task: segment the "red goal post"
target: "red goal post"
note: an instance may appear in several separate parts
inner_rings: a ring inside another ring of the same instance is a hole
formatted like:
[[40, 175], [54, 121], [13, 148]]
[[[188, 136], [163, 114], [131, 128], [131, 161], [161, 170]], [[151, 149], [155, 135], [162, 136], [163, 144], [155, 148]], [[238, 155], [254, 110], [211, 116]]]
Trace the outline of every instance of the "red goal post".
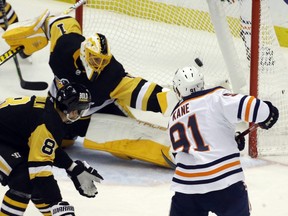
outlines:
[[140, 76], [170, 88], [173, 75], [177, 68], [194, 64], [194, 59], [200, 58], [204, 65], [201, 69], [204, 73], [207, 86], [220, 85], [230, 88], [235, 92], [250, 94], [265, 100], [269, 100], [280, 109], [280, 118], [277, 124], [268, 131], [259, 129], [249, 134], [249, 156], [254, 157], [269, 155], [279, 155], [288, 154], [288, 147], [286, 147], [286, 141], [288, 137], [288, 101], [286, 89], [288, 85], [287, 66], [276, 36], [269, 9], [268, 0], [206, 0], [112, 0], [87, 0], [87, 4], [76, 11], [76, 17], [83, 27], [84, 36], [98, 32], [105, 34], [109, 41], [113, 54], [124, 66], [128, 72], [135, 76]]

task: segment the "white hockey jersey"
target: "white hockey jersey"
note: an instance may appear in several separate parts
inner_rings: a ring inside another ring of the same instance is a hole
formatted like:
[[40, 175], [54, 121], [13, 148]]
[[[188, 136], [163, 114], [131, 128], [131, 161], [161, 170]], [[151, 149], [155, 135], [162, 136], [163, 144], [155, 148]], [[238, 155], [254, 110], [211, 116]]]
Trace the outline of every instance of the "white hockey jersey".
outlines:
[[171, 145], [172, 152], [176, 153], [175, 162], [177, 165], [172, 182], [171, 189], [177, 192], [188, 194], [200, 194], [223, 189], [239, 181], [244, 180], [244, 176], [240, 162], [240, 155], [235, 138], [235, 124], [242, 121], [259, 123], [266, 120], [270, 111], [268, 105], [262, 101], [252, 96], [237, 94], [233, 94], [220, 86], [215, 88], [197, 92], [190, 95], [178, 103], [171, 115], [169, 123], [169, 133], [172, 146]]

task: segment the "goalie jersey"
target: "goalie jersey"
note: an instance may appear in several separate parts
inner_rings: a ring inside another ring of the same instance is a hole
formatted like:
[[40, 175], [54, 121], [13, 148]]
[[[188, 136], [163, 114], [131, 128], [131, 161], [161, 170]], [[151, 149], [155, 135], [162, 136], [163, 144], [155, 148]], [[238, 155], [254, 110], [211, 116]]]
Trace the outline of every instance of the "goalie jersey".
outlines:
[[[33, 97], [7, 98], [4, 102], [0, 104], [0, 146], [7, 146], [14, 149], [20, 153], [23, 160], [27, 159], [30, 179], [34, 187], [36, 187], [40, 194], [44, 197], [61, 200], [61, 196], [59, 188], [53, 176], [52, 170], [52, 166], [55, 165], [58, 167], [67, 169], [72, 163], [72, 159], [59, 147], [65, 133], [65, 124], [56, 110], [52, 101], [45, 97], [41, 97], [31, 96]], [[6, 162], [1, 164], [5, 166], [0, 166], [0, 170], [8, 176], [10, 175], [11, 170], [10, 166], [5, 167]], [[1, 152], [1, 155], [5, 155], [5, 152]]]
[[175, 162], [177, 165], [172, 182], [171, 189], [177, 192], [188, 194], [200, 194], [223, 189], [237, 182], [244, 180], [244, 177], [240, 161], [240, 155], [235, 138], [235, 124], [242, 121], [259, 123], [266, 120], [269, 115], [269, 108], [267, 104], [260, 100], [252, 96], [237, 94], [232, 94], [227, 90], [221, 87], [217, 87], [212, 89], [196, 92], [185, 98], [178, 103], [171, 115], [169, 123], [169, 132], [172, 145], [171, 149], [173, 154], [176, 153]]
[[[85, 39], [78, 23], [74, 18], [68, 16], [60, 17], [50, 18], [47, 30], [51, 43], [49, 64], [55, 76], [54, 81], [50, 90], [50, 95], [55, 96], [57, 89], [67, 82], [77, 82], [86, 86], [91, 93], [94, 104], [94, 113], [106, 105], [116, 100], [122, 105], [146, 111], [147, 110], [155, 112], [165, 112], [167, 107], [166, 98], [166, 93], [162, 91], [162, 87], [139, 77], [132, 77], [127, 73], [120, 62], [119, 63], [113, 55], [110, 62], [103, 70], [97, 79], [91, 81], [87, 78], [85, 70], [80, 59], [80, 48], [81, 44]], [[164, 101], [161, 106], [160, 101]]]

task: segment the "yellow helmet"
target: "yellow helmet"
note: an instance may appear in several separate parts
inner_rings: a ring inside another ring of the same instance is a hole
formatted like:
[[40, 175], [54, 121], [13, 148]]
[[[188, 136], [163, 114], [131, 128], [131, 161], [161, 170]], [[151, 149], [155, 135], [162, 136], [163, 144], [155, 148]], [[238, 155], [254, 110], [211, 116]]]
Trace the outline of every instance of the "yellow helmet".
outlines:
[[86, 39], [86, 40], [81, 43], [80, 54], [80, 58], [85, 68], [87, 77], [91, 81], [98, 77], [101, 72], [109, 63], [112, 57], [112, 56], [108, 42], [105, 36], [101, 34], [97, 33], [87, 38]]

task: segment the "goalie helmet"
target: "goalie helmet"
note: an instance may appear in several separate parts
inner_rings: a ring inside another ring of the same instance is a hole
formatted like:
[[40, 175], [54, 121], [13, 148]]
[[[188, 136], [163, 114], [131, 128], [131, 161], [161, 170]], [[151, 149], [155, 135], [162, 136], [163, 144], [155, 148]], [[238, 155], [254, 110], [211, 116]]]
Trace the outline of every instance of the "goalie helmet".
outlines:
[[86, 71], [86, 74], [89, 80], [92, 81], [98, 77], [101, 72], [109, 63], [112, 57], [112, 56], [108, 42], [105, 36], [101, 34], [97, 33], [87, 38], [86, 39], [86, 40], [81, 43], [80, 54], [80, 58], [84, 67]]
[[[84, 85], [73, 83], [68, 83], [58, 90], [56, 97], [56, 107], [65, 114], [66, 114], [67, 119], [72, 122], [78, 120], [83, 114], [86, 111], [90, 108], [91, 100], [91, 95], [89, 91]], [[73, 111], [78, 111], [78, 118], [74, 119], [70, 119], [69, 117], [69, 113]]]
[[191, 94], [192, 93], [199, 91], [204, 89], [204, 77], [202, 73], [196, 68], [192, 66], [193, 67], [185, 67], [176, 71], [173, 80], [173, 89], [179, 98], [182, 98]]

